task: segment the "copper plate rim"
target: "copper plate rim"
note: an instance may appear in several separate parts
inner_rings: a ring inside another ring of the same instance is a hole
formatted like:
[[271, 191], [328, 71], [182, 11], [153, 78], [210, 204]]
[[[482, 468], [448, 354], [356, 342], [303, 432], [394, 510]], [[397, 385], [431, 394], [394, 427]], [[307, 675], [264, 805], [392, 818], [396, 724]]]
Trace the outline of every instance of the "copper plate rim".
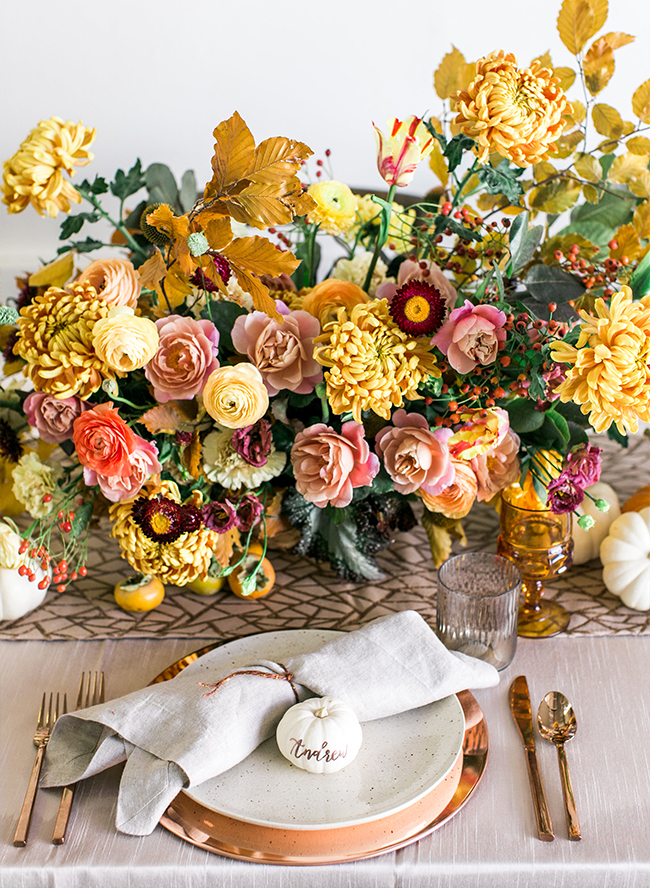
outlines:
[[[365, 852], [357, 852], [342, 855], [338, 852], [332, 856], [298, 856], [278, 855], [229, 844], [214, 836], [199, 840], [192, 837], [187, 830], [193, 830], [198, 827], [182, 819], [172, 803], [160, 820], [161, 825], [179, 838], [204, 850], [232, 859], [273, 865], [296, 866], [313, 866], [346, 863], [367, 859], [396, 851], [424, 838], [447, 823], [465, 805], [476, 789], [484, 774], [489, 754], [489, 740], [487, 727], [483, 713], [471, 692], [466, 690], [456, 694], [465, 715], [466, 727], [463, 743], [463, 762], [459, 784], [449, 804], [436, 818], [416, 833], [392, 843], [372, 848]], [[191, 663], [208, 652], [235, 639], [228, 639], [204, 647], [175, 662], [154, 678], [151, 684], [171, 679]], [[250, 635], [260, 635], [265, 633], [250, 633]]]

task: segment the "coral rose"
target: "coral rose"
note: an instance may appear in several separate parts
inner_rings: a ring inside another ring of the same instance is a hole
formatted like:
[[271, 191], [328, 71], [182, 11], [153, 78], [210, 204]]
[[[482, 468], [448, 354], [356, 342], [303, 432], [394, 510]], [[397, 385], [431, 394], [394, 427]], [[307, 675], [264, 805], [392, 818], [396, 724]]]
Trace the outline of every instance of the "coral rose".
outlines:
[[117, 372], [126, 373], [142, 368], [155, 356], [159, 343], [159, 334], [155, 323], [147, 318], [135, 316], [133, 309], [126, 306], [115, 306], [109, 312], [108, 317], [100, 320], [93, 326], [93, 344], [95, 351], [102, 361]]
[[313, 356], [313, 339], [320, 334], [320, 325], [317, 319], [304, 310], [286, 313], [280, 323], [259, 310], [249, 314], [237, 317], [232, 332], [232, 342], [237, 351], [248, 356], [249, 361], [258, 369], [271, 396], [284, 389], [301, 394], [311, 393], [318, 382], [322, 380], [322, 368]]
[[453, 310], [458, 295], [454, 286], [437, 265], [428, 260], [420, 262], [409, 259], [405, 259], [400, 265], [397, 277], [397, 282], [388, 281], [377, 287], [376, 298], [385, 298], [390, 302], [397, 291], [411, 280], [421, 280], [435, 287], [439, 292], [444, 300], [448, 313]]
[[471, 459], [470, 464], [478, 483], [477, 499], [481, 502], [490, 500], [498, 493], [515, 482], [519, 476], [520, 466], [518, 455], [520, 440], [518, 435], [509, 428], [506, 435], [497, 445], [490, 448], [486, 453], [477, 455]]
[[219, 332], [211, 322], [177, 315], [171, 315], [156, 321], [159, 338], [158, 349], [151, 361], [146, 365], [145, 376], [152, 383], [156, 400], [162, 403], [175, 399], [182, 400], [192, 399], [202, 391], [210, 374], [220, 365], [217, 359], [219, 339]]
[[345, 307], [349, 312], [355, 305], [369, 302], [369, 296], [360, 286], [350, 281], [328, 278], [315, 286], [304, 297], [302, 303], [302, 309], [318, 319], [322, 328], [328, 323], [338, 319], [338, 312], [341, 307]]
[[156, 445], [136, 435], [135, 448], [128, 458], [130, 469], [129, 474], [101, 475], [89, 469], [84, 469], [84, 481], [89, 487], [98, 484], [105, 497], [112, 502], [119, 502], [130, 499], [136, 496], [151, 475], [162, 471], [162, 466], [158, 460], [158, 451]]
[[504, 328], [506, 317], [504, 312], [489, 305], [473, 305], [469, 300], [465, 300], [464, 305], [452, 311], [448, 319], [431, 341], [447, 356], [451, 366], [460, 373], [465, 374], [471, 372], [478, 364], [485, 365], [493, 363], [496, 359], [498, 351], [506, 339], [506, 332]]
[[269, 396], [260, 372], [251, 364], [243, 362], [234, 366], [227, 366], [216, 369], [210, 375], [203, 391], [203, 400], [205, 408], [211, 417], [226, 428], [235, 429], [251, 426], [264, 416], [269, 406]]
[[135, 309], [137, 305], [141, 289], [139, 275], [130, 261], [118, 258], [100, 259], [91, 262], [81, 274], [75, 283], [94, 287], [99, 297], [107, 303], [114, 306], [125, 305]]
[[455, 476], [454, 481], [438, 494], [432, 496], [421, 488], [420, 494], [426, 508], [430, 511], [439, 513], [450, 519], [460, 519], [466, 516], [471, 509], [477, 495], [477, 479], [470, 465], [462, 460], [452, 460]]
[[448, 429], [431, 431], [425, 418], [419, 414], [408, 414], [402, 409], [396, 411], [393, 417], [394, 425], [385, 427], [378, 432], [375, 439], [376, 447], [384, 463], [386, 469], [394, 482], [396, 492], [403, 494], [411, 494], [421, 489], [434, 496], [454, 481], [454, 470], [446, 442], [450, 433]]
[[370, 485], [379, 470], [379, 459], [371, 452], [365, 439], [363, 426], [352, 421], [343, 424], [340, 433], [322, 423], [308, 427], [297, 435], [291, 451], [291, 460], [296, 480], [296, 489], [303, 497], [320, 508], [330, 505], [341, 508], [351, 503], [354, 488]]
[[138, 438], [110, 404], [105, 403], [96, 406], [80, 415], [74, 422], [73, 438], [77, 457], [84, 468], [103, 476], [128, 476], [131, 472], [130, 454], [136, 449]]
[[58, 444], [73, 437], [73, 422], [84, 411], [90, 409], [90, 406], [77, 397], [59, 399], [50, 394], [39, 392], [32, 392], [24, 401], [23, 408], [28, 421], [31, 426], [37, 429], [40, 438], [46, 442]]

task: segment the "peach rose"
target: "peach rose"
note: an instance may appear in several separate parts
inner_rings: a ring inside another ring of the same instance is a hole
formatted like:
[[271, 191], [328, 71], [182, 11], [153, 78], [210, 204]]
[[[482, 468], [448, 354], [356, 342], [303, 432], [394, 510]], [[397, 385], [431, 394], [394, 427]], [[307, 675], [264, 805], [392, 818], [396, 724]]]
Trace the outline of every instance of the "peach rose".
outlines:
[[211, 373], [203, 391], [203, 401], [206, 410], [215, 421], [228, 428], [235, 429], [251, 426], [264, 416], [269, 406], [269, 396], [260, 372], [251, 364], [243, 362], [233, 366], [220, 367]]
[[445, 354], [451, 366], [460, 373], [465, 374], [470, 372], [480, 364], [484, 366], [493, 363], [496, 359], [499, 350], [505, 342], [507, 334], [504, 328], [506, 321], [506, 314], [494, 306], [482, 304], [476, 305], [465, 299], [464, 305], [452, 311], [447, 320], [431, 341]]
[[291, 451], [291, 460], [296, 480], [296, 489], [306, 499], [322, 509], [329, 504], [335, 507], [345, 507], [351, 502], [354, 488], [370, 485], [380, 468], [377, 456], [371, 452], [365, 439], [363, 426], [353, 421], [342, 424], [341, 434], [322, 423], [309, 427], [297, 435]]
[[137, 437], [110, 403], [103, 403], [81, 414], [74, 422], [73, 440], [78, 460], [84, 468], [103, 476], [128, 476], [131, 472], [130, 455], [136, 448]]
[[136, 309], [141, 289], [139, 275], [130, 261], [118, 258], [100, 259], [91, 262], [81, 274], [75, 283], [93, 286], [99, 297], [111, 305], [125, 305]]
[[135, 316], [133, 309], [127, 306], [117, 306], [110, 309], [108, 316], [96, 322], [93, 328], [93, 346], [98, 357], [112, 369], [120, 373], [127, 373], [144, 367], [155, 355], [159, 344], [159, 334], [155, 323], [147, 318]]
[[349, 281], [340, 280], [333, 278], [328, 278], [315, 286], [304, 297], [302, 303], [302, 309], [318, 319], [322, 328], [329, 322], [337, 321], [339, 308], [344, 307], [349, 312], [355, 305], [369, 302], [369, 295], [358, 285]]
[[173, 314], [155, 321], [159, 336], [158, 349], [145, 368], [145, 376], [152, 383], [156, 400], [162, 403], [175, 399], [188, 400], [193, 398], [202, 391], [209, 376], [219, 365], [218, 356], [219, 333], [212, 322]]
[[158, 460], [158, 451], [156, 445], [136, 435], [135, 450], [130, 454], [128, 460], [131, 471], [126, 475], [100, 475], [90, 469], [84, 468], [84, 480], [89, 487], [98, 484], [105, 497], [112, 502], [118, 502], [130, 499], [136, 496], [151, 475], [162, 471], [162, 466]]
[[520, 441], [518, 435], [509, 428], [504, 438], [495, 446], [491, 448], [484, 454], [477, 455], [470, 460], [470, 464], [476, 476], [478, 484], [477, 499], [481, 502], [490, 500], [499, 492], [517, 481], [520, 471], [520, 464], [518, 456]]
[[280, 323], [262, 312], [254, 311], [236, 319], [232, 332], [233, 345], [238, 352], [247, 355], [250, 362], [258, 369], [271, 396], [284, 389], [301, 394], [311, 393], [318, 382], [322, 380], [322, 368], [313, 356], [313, 339], [320, 334], [320, 325], [317, 319], [304, 310], [285, 313]]
[[420, 494], [426, 508], [430, 511], [439, 513], [448, 518], [455, 519], [461, 519], [469, 513], [476, 498], [478, 486], [476, 477], [470, 465], [465, 461], [452, 459], [452, 464], [455, 470], [455, 477], [453, 482], [436, 495], [430, 495], [424, 489], [420, 489]]
[[395, 490], [402, 494], [409, 494], [422, 489], [431, 495], [436, 495], [454, 481], [454, 468], [451, 462], [446, 440], [450, 435], [449, 429], [431, 431], [425, 418], [419, 414], [408, 414], [401, 408], [393, 416], [393, 426], [386, 426], [378, 432], [375, 438], [375, 445], [384, 463], [385, 467], [395, 484]]
[[389, 281], [379, 286], [376, 295], [378, 299], [385, 298], [390, 302], [398, 289], [411, 280], [421, 280], [435, 287], [440, 293], [445, 302], [448, 313], [452, 311], [456, 302], [458, 294], [454, 286], [437, 265], [428, 260], [418, 262], [407, 258], [400, 264], [396, 284]]

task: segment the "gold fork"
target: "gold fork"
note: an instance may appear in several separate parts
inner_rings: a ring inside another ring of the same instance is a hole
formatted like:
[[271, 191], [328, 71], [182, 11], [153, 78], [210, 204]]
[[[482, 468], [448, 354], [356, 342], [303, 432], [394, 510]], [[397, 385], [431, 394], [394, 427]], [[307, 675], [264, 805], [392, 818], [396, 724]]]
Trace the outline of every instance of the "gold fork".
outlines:
[[[99, 703], [104, 703], [104, 671], [98, 675], [95, 671], [94, 676], [89, 672], [87, 678], [85, 701], [84, 696], [85, 673], [82, 672], [78, 693], [76, 709], [86, 708]], [[64, 843], [68, 821], [74, 796], [74, 785], [64, 787], [52, 837], [52, 843], [59, 845]], [[92, 682], [92, 694], [91, 691], [91, 680]]]
[[[37, 752], [18, 822], [13, 842], [15, 846], [25, 847], [27, 840], [41, 770], [47, 744], [54, 726], [59, 714], [59, 693], [56, 694], [56, 702], [53, 709], [54, 694], [50, 694], [48, 706], [46, 710], [46, 695], [44, 692], [40, 708], [37, 726], [33, 741], [37, 748]], [[63, 708], [67, 710], [67, 698], [64, 694]]]

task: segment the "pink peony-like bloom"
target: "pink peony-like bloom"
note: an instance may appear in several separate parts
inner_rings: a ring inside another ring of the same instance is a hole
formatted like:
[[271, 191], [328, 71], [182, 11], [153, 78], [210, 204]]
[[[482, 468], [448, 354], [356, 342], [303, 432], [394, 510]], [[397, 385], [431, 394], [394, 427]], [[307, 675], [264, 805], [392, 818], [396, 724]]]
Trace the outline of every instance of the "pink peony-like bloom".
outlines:
[[499, 349], [506, 340], [506, 332], [503, 327], [506, 322], [506, 316], [504, 312], [490, 305], [473, 305], [469, 300], [465, 300], [464, 305], [452, 311], [448, 319], [431, 341], [447, 356], [451, 366], [460, 373], [465, 374], [471, 372], [478, 364], [487, 365], [495, 361]]
[[76, 418], [83, 412], [90, 409], [89, 405], [76, 396], [64, 399], [59, 399], [52, 395], [42, 392], [33, 392], [25, 399], [23, 407], [29, 424], [37, 429], [40, 438], [46, 442], [58, 444], [73, 437], [73, 425]]
[[421, 280], [435, 287], [439, 292], [444, 300], [448, 313], [453, 310], [458, 295], [454, 286], [437, 265], [429, 260], [415, 261], [407, 258], [400, 265], [396, 283], [388, 281], [380, 285], [377, 289], [375, 299], [387, 299], [390, 304], [394, 295], [408, 282], [414, 280]]
[[136, 435], [136, 447], [129, 455], [128, 462], [130, 473], [126, 475], [101, 475], [88, 468], [84, 468], [84, 481], [89, 487], [98, 484], [105, 497], [112, 502], [119, 502], [131, 499], [137, 495], [150, 476], [162, 471], [162, 466], [158, 460], [158, 451], [156, 445]]
[[262, 312], [255, 311], [237, 318], [232, 333], [233, 345], [238, 352], [247, 355], [250, 362], [258, 369], [271, 396], [284, 389], [301, 394], [310, 393], [322, 379], [323, 369], [313, 357], [313, 339], [321, 333], [319, 321], [306, 311], [285, 311], [282, 322], [278, 322]]
[[517, 481], [520, 471], [520, 464], [518, 456], [520, 441], [518, 435], [509, 428], [506, 435], [497, 445], [490, 448], [486, 453], [477, 455], [470, 460], [470, 464], [476, 476], [478, 484], [477, 499], [481, 502], [490, 500], [499, 492]]
[[298, 492], [309, 501], [322, 508], [329, 504], [335, 507], [345, 507], [351, 502], [354, 488], [370, 485], [380, 468], [378, 457], [371, 453], [361, 424], [351, 421], [343, 424], [340, 434], [322, 422], [307, 428], [296, 436], [291, 452], [291, 458]]
[[448, 429], [431, 431], [425, 418], [419, 414], [408, 414], [401, 408], [392, 416], [393, 426], [386, 426], [378, 432], [375, 438], [375, 445], [384, 463], [385, 467], [395, 484], [395, 490], [402, 494], [409, 494], [421, 490], [430, 495], [435, 496], [454, 481], [455, 473], [446, 441], [450, 434]]
[[145, 376], [153, 386], [155, 399], [162, 403], [172, 400], [189, 400], [201, 393], [211, 373], [219, 367], [218, 355], [219, 333], [212, 322], [174, 315], [156, 320], [159, 336], [159, 346], [157, 352], [145, 368]]

